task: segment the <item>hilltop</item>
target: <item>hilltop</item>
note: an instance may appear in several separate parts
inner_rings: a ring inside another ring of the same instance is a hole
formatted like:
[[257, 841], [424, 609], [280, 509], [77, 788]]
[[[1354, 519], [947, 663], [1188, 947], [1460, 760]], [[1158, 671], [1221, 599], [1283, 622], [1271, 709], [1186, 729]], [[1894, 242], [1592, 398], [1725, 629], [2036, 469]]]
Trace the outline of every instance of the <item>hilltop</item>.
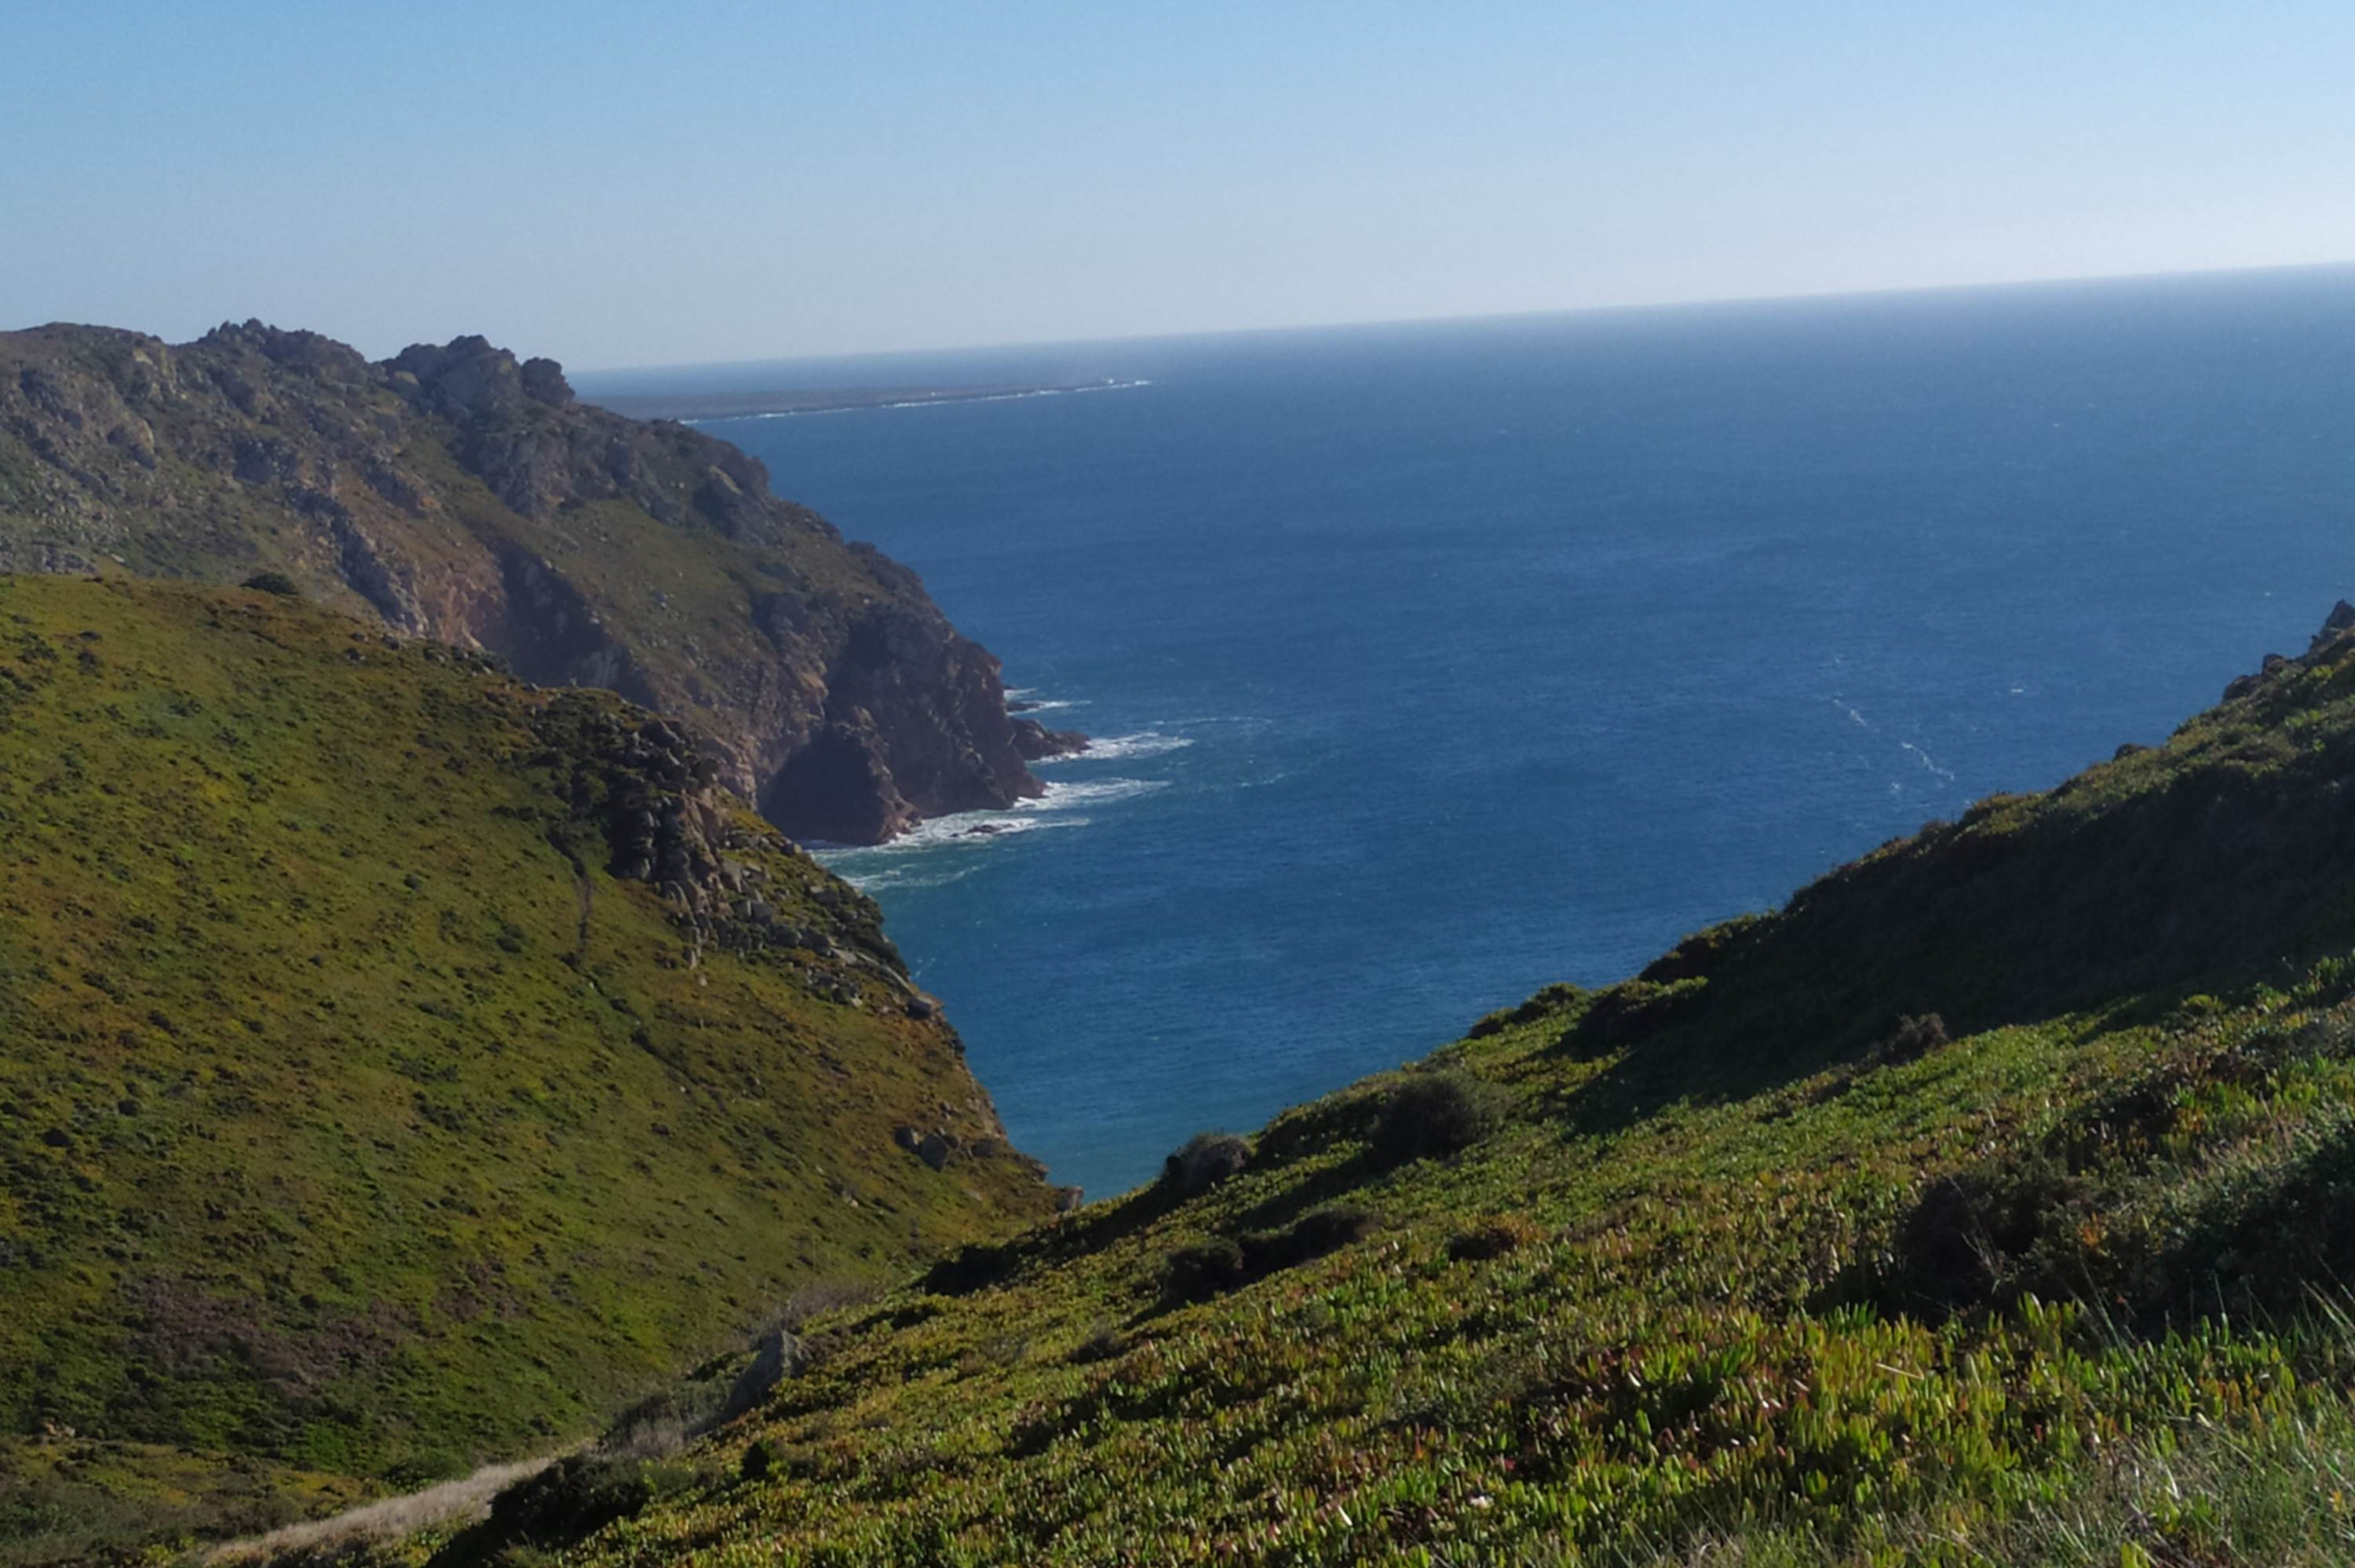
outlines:
[[247, 322], [178, 346], [133, 332], [64, 324], [0, 334], [0, 572], [123, 573], [229, 583], [276, 573], [311, 597], [402, 632], [496, 653], [528, 682], [610, 688], [695, 728], [727, 784], [793, 835], [849, 842], [880, 842], [926, 816], [1009, 804], [1040, 789], [1026, 763], [1078, 743], [1007, 713], [997, 660], [954, 631], [909, 570], [841, 535], [813, 511], [773, 497], [764, 467], [734, 447], [674, 422], [643, 423], [576, 401], [559, 366], [464, 336], [374, 363], [329, 338]]
[[1012, 1150], [936, 1004], [912, 988], [871, 902], [829, 874], [719, 783], [727, 769], [683, 729], [606, 693], [529, 687], [479, 654], [401, 637], [283, 594], [61, 577], [0, 577], [0, 1561], [85, 1561], [100, 1545], [249, 1530], [567, 1439], [699, 1357], [738, 1345], [809, 1286], [893, 1277], [953, 1245], [1000, 1234], [1050, 1209], [1038, 1166]]
[[762, 1407], [668, 1458], [606, 1446], [508, 1490], [479, 1525], [354, 1549], [340, 1560], [413, 1563], [2334, 1563], [2355, 1552], [2355, 1340], [2345, 1294], [2355, 1250], [2355, 641], [2342, 612], [2304, 659], [2275, 660], [2158, 748], [2132, 747], [2047, 794], [1995, 798], [1838, 870], [1776, 911], [1703, 930], [1630, 980], [1599, 991], [1553, 986], [1423, 1062], [1286, 1113], [1252, 1137], [1198, 1139], [1153, 1186], [943, 1261], [886, 1298], [802, 1326], [797, 1366]]

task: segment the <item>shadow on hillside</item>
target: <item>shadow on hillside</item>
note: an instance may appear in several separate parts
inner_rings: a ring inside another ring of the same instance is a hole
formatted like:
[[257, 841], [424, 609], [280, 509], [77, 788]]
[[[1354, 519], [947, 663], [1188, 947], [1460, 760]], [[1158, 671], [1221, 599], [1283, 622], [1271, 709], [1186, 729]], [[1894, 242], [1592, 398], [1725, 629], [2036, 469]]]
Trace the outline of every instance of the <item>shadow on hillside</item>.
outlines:
[[1690, 939], [1632, 980], [1603, 992], [1554, 1049], [1569, 1055], [1618, 1059], [1555, 1105], [1561, 1124], [1584, 1134], [1614, 1133], [1678, 1102], [1721, 1103], [1757, 1096], [1837, 1066], [1870, 1064], [1905, 1019], [1937, 1014], [1955, 1036], [2095, 1011], [2119, 1025], [2157, 1021], [2184, 993], [2283, 983], [2355, 939], [2355, 740], [2340, 734], [2294, 750], [2270, 730], [2225, 731], [2196, 759], [2153, 753], [2106, 766], [2032, 800], [1993, 801], [1832, 873], [1802, 891], [1782, 915], [1734, 923]]

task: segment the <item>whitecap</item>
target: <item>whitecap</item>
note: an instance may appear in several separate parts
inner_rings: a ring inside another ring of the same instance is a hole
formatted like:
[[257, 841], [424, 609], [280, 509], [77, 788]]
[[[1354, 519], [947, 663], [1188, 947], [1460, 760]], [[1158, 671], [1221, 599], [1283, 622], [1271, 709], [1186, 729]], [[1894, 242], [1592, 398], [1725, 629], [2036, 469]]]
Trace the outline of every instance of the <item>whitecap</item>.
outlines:
[[1900, 742], [1902, 748], [1913, 755], [1924, 769], [1940, 778], [1952, 782], [1956, 776], [1951, 771], [1937, 764], [1923, 749], [1911, 742]]
[[1167, 788], [1167, 781], [1127, 779], [1079, 781], [1049, 781], [1041, 797], [1018, 802], [1011, 810], [1028, 813], [1051, 813], [1070, 810], [1077, 807], [1106, 803], [1131, 799]]
[[1147, 731], [1127, 736], [1091, 738], [1084, 750], [1039, 759], [1034, 766], [1071, 761], [1136, 759], [1164, 755], [1190, 746], [1195, 743], [1188, 737]]

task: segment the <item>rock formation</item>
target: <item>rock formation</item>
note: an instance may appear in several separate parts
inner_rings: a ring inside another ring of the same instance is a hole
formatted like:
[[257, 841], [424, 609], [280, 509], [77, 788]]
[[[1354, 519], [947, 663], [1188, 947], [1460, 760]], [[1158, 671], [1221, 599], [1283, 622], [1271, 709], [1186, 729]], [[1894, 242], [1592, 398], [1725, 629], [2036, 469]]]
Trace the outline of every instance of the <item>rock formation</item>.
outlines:
[[1084, 743], [1007, 713], [997, 660], [951, 627], [911, 572], [772, 493], [761, 462], [679, 423], [634, 421], [578, 402], [554, 360], [521, 359], [475, 335], [411, 348], [380, 364], [323, 336], [247, 322], [177, 347], [133, 332], [60, 325], [0, 335], [0, 571], [128, 573], [233, 582], [278, 572], [312, 597], [371, 615], [397, 631], [496, 653], [529, 682], [610, 688], [693, 727], [719, 784], [755, 800], [789, 834], [838, 842], [879, 842], [929, 815], [1007, 806], [1040, 789], [1026, 763]]

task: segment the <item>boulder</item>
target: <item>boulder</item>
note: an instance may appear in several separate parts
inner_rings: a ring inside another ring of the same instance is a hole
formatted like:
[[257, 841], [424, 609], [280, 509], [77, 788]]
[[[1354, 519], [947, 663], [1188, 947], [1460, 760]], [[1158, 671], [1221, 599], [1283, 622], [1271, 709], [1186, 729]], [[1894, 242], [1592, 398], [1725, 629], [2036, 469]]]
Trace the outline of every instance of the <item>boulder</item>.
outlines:
[[751, 1411], [785, 1377], [800, 1371], [807, 1363], [808, 1354], [802, 1340], [780, 1329], [764, 1337], [758, 1346], [754, 1359], [731, 1386], [715, 1424], [724, 1424]]

